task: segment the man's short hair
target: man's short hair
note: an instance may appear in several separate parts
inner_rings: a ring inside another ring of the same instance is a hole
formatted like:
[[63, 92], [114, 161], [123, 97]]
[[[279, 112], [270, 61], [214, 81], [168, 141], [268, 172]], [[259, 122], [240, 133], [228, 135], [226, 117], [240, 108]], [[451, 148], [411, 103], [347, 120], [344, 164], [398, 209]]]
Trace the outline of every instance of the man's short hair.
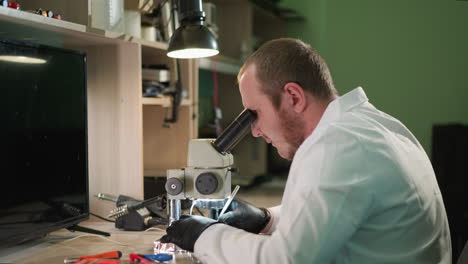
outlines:
[[238, 80], [249, 65], [256, 65], [256, 78], [260, 81], [264, 93], [269, 95], [274, 106], [278, 108], [281, 102], [281, 96], [284, 85], [289, 82], [293, 82], [299, 84], [305, 91], [310, 93], [316, 98], [321, 101], [327, 101], [333, 96], [338, 94], [333, 84], [332, 78], [326, 63], [314, 48], [300, 40], [288, 38], [281, 38], [266, 42], [247, 59], [238, 74]]

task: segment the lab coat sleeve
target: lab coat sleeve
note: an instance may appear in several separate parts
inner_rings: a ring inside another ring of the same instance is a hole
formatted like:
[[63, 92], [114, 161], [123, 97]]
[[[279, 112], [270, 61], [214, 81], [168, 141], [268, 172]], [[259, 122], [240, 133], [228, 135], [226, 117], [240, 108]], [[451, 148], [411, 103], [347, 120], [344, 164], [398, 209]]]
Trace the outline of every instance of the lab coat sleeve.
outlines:
[[280, 218], [281, 205], [277, 206], [268, 208], [269, 213], [270, 211], [271, 217], [271, 225], [269, 229], [264, 232], [264, 234], [266, 234], [270, 235], [275, 231]]
[[369, 178], [363, 172], [367, 171], [366, 156], [357, 139], [347, 136], [344, 132], [328, 133], [328, 134], [305, 151], [299, 161], [293, 163], [281, 206], [281, 218], [276, 226], [276, 230], [270, 235], [256, 235], [225, 225], [214, 225], [203, 232], [195, 244], [195, 255], [205, 263], [318, 263], [330, 263], [336, 255], [371, 211], [373, 196], [369, 191]]

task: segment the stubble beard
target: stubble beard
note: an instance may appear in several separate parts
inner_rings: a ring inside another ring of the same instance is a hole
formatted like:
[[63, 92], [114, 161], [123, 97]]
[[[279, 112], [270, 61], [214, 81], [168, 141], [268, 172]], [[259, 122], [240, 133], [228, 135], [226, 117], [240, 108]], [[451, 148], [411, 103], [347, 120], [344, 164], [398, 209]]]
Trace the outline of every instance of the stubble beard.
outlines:
[[279, 155], [288, 160], [292, 160], [296, 152], [304, 140], [302, 130], [303, 125], [301, 121], [298, 116], [293, 115], [293, 114], [283, 110], [279, 110], [279, 116], [281, 124], [281, 129], [282, 129], [281, 133], [284, 139], [287, 144], [285, 151], [284, 155]]

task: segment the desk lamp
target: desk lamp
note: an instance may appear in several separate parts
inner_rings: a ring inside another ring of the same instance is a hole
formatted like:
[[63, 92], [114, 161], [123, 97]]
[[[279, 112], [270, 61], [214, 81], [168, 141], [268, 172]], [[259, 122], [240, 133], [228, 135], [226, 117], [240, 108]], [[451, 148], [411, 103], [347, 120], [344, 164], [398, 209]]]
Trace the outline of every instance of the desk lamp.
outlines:
[[174, 7], [178, 9], [179, 21], [180, 25], [170, 39], [169, 43], [167, 56], [174, 58], [197, 58], [208, 57], [216, 55], [219, 53], [217, 42], [211, 31], [205, 26], [204, 27], [205, 14], [202, 9], [202, 0], [173, 0]]

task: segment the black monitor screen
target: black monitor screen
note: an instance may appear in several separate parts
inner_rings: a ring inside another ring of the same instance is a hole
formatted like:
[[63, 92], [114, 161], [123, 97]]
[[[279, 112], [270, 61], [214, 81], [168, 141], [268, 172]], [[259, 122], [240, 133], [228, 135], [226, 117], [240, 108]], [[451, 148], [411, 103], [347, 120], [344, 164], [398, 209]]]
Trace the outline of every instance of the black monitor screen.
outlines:
[[1, 176], [0, 191], [0, 245], [11, 244], [38, 237], [57, 229], [75, 224], [89, 218], [87, 147], [86, 76], [86, 57], [83, 53], [40, 45], [11, 41], [0, 38], [0, 172]]

